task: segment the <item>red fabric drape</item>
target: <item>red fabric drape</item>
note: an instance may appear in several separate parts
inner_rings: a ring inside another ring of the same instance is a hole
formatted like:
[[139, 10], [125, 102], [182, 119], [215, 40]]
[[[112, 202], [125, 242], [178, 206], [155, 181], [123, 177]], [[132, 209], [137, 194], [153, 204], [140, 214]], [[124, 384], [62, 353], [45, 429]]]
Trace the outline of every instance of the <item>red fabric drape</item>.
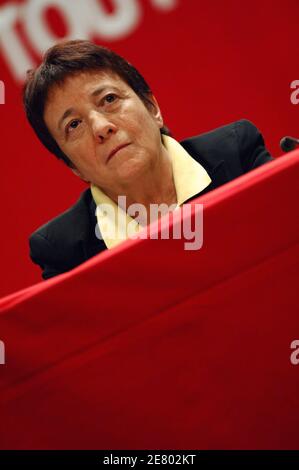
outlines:
[[62, 448], [134, 449], [251, 448], [298, 448], [299, 370], [290, 360], [292, 340], [298, 339], [298, 207], [299, 152], [292, 152], [194, 201], [204, 205], [203, 247], [197, 251], [184, 251], [184, 240], [131, 240], [111, 251], [104, 252], [70, 272], [0, 300], [0, 339], [4, 342], [6, 364], [0, 366], [1, 411], [0, 430], [1, 449]]

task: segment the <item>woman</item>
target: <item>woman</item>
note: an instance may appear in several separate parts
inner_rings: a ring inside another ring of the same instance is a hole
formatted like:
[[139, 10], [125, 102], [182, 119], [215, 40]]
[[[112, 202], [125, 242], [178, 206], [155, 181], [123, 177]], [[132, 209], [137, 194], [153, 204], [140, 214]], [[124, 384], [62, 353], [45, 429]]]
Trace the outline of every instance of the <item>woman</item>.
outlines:
[[[26, 115], [37, 136], [50, 152], [60, 159], [79, 177], [89, 185], [75, 205], [38, 229], [30, 237], [30, 254], [33, 261], [42, 267], [44, 280], [70, 270], [106, 248], [112, 248], [167, 211], [175, 209], [198, 195], [211, 190], [272, 159], [265, 147], [262, 136], [254, 125], [245, 120], [240, 121], [179, 143], [173, 139], [164, 124], [159, 106], [150, 88], [139, 72], [123, 58], [108, 49], [83, 40], [60, 42], [45, 53], [42, 64], [35, 70], [29, 71], [23, 94]], [[162, 207], [161, 211], [152, 211], [153, 207]]]

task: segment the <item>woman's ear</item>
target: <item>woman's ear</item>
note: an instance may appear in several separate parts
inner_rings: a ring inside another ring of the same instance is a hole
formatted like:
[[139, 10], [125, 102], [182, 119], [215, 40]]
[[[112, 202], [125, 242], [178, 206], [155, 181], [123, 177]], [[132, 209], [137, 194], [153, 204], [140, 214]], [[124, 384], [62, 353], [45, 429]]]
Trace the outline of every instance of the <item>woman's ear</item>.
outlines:
[[149, 110], [152, 115], [158, 124], [160, 128], [162, 128], [164, 123], [163, 124], [163, 119], [159, 105], [154, 95], [152, 94], [151, 94], [148, 99], [149, 99]]

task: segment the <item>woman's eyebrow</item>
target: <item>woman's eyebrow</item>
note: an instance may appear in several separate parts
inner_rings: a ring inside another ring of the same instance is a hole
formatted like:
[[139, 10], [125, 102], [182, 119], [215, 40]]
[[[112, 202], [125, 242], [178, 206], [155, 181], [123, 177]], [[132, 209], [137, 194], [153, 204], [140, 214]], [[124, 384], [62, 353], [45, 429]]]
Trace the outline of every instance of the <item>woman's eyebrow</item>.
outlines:
[[[93, 96], [97, 96], [102, 93], [105, 89], [109, 88], [115, 90], [117, 90], [118, 89], [114, 86], [104, 85], [106, 86], [103, 86], [99, 87], [92, 92], [90, 96], [95, 97]], [[58, 130], [60, 130], [61, 125], [64, 120], [70, 115], [75, 112], [74, 108], [68, 108], [64, 113], [60, 119], [58, 123]]]
[[106, 86], [98, 87], [95, 91], [94, 90], [91, 94], [92, 97], [97, 96], [101, 93], [107, 88], [108, 88], [107, 84]]

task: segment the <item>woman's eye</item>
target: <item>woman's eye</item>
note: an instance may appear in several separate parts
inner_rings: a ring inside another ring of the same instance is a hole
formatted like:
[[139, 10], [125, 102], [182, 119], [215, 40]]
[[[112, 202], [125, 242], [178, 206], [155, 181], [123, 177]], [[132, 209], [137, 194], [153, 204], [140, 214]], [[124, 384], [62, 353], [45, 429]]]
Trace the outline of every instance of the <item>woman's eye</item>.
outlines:
[[77, 127], [76, 123], [80, 122], [80, 120], [74, 120], [68, 125], [67, 130], [67, 132], [72, 129], [76, 129]]
[[115, 101], [117, 97], [115, 94], [111, 93], [107, 95], [104, 98], [104, 99], [107, 103], [111, 103]]

